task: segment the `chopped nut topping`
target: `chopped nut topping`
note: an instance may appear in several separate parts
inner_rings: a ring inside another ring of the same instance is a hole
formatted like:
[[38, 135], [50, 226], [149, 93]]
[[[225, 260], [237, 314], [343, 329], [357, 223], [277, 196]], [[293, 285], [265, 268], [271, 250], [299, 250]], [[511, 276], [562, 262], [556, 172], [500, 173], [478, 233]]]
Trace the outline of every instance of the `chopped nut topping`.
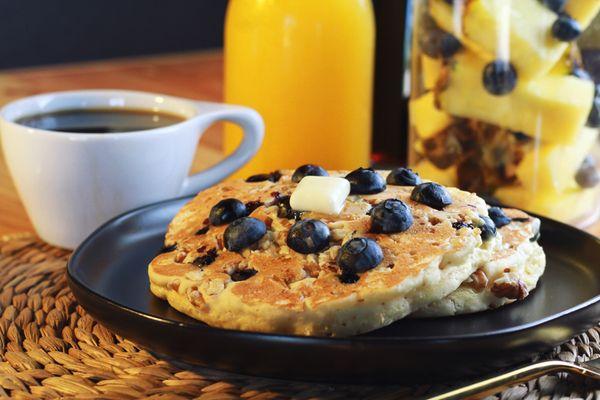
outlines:
[[516, 280], [508, 278], [509, 279], [501, 278], [494, 283], [491, 289], [492, 293], [497, 296], [495, 297], [517, 300], [521, 300], [525, 298], [529, 293], [525, 284], [521, 280], [517, 279]]
[[319, 276], [320, 270], [319, 266], [320, 265], [311, 263], [304, 266], [303, 269], [307, 276], [311, 277], [312, 278], [316, 278]]
[[170, 289], [176, 291], [180, 290], [179, 289], [180, 284], [180, 280], [179, 279], [175, 279], [168, 283], [169, 290]]
[[270, 229], [272, 227], [273, 219], [269, 217], [265, 218], [264, 222], [268, 229]]
[[470, 282], [468, 282], [468, 286], [469, 286], [473, 289], [478, 292], [480, 292], [487, 287], [487, 285], [489, 281], [487, 276], [481, 267], [480, 269], [476, 270], [470, 277]]
[[206, 310], [207, 306], [205, 301], [202, 295], [199, 290], [191, 290], [188, 295], [192, 304], [198, 307], [202, 310]]
[[176, 255], [174, 259], [175, 262], [178, 263], [182, 263], [186, 257], [187, 255], [188, 254], [184, 251], [179, 251]]

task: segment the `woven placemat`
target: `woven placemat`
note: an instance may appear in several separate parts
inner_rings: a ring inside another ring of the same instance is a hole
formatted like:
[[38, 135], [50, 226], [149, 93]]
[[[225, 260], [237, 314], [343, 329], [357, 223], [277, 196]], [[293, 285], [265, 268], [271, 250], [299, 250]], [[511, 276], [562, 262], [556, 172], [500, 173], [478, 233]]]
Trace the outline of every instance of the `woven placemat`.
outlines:
[[[328, 385], [275, 380], [244, 376], [181, 365], [161, 359], [131, 342], [113, 333], [94, 320], [75, 300], [66, 283], [65, 266], [70, 253], [43, 243], [30, 234], [5, 236], [0, 241], [0, 395], [20, 399], [39, 399], [69, 397], [84, 399], [124, 399], [137, 398], [160, 399], [181, 399], [194, 398], [208, 400], [244, 399], [249, 400], [282, 399], [412, 399], [440, 389], [440, 387], [356, 386]], [[510, 399], [538, 399], [569, 398], [600, 399], [600, 391], [594, 391], [564, 374], [543, 377], [510, 389], [493, 398]], [[557, 358], [567, 361], [583, 361], [600, 356], [600, 328], [596, 327], [563, 345], [543, 358]]]

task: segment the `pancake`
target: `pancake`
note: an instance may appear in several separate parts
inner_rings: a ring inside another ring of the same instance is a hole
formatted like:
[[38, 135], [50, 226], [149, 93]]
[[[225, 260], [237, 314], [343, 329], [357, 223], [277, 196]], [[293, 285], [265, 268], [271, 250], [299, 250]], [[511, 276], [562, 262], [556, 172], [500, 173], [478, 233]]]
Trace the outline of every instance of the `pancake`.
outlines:
[[[181, 209], [170, 225], [165, 240], [166, 250], [151, 262], [148, 269], [152, 292], [181, 312], [212, 326], [231, 329], [303, 335], [344, 336], [367, 332], [387, 325], [453, 292], [484, 262], [488, 260], [492, 251], [501, 244], [499, 234], [484, 242], [481, 237], [481, 215], [487, 215], [487, 205], [477, 195], [452, 188], [447, 188], [454, 202], [440, 211], [409, 199], [413, 186], [388, 186], [384, 192], [370, 195], [349, 195], [339, 216], [307, 212], [301, 213], [301, 219], [320, 219], [331, 231], [330, 246], [317, 254], [300, 254], [286, 245], [286, 236], [297, 215], [283, 215], [277, 201], [283, 196], [291, 194], [296, 185], [291, 179], [291, 171], [282, 171], [275, 181], [249, 182], [234, 180], [217, 185], [201, 193]], [[250, 216], [264, 222], [268, 231], [257, 244], [238, 252], [228, 251], [224, 246], [224, 232], [227, 226], [211, 226], [208, 220], [211, 207], [224, 198], [237, 198], [253, 209]], [[336, 261], [340, 246], [356, 236], [374, 239], [383, 251], [383, 260], [376, 267], [361, 274], [355, 283], [343, 282], [341, 270]], [[401, 199], [411, 208], [414, 224], [403, 233], [377, 234], [369, 232], [371, 217], [367, 214], [372, 206], [386, 199]], [[456, 229], [456, 221], [469, 225], [469, 229]], [[344, 177], [344, 170], [329, 174]]]
[[546, 262], [544, 253], [538, 242], [540, 221], [519, 210], [511, 209], [504, 209], [506, 215], [512, 219], [511, 223], [500, 228], [499, 231], [502, 236], [502, 244], [492, 252], [491, 259], [475, 271], [457, 290], [446, 297], [427, 306], [415, 312], [412, 317], [432, 317], [447, 316], [477, 312], [500, 307], [525, 298], [536, 288], [539, 279], [544, 272]]

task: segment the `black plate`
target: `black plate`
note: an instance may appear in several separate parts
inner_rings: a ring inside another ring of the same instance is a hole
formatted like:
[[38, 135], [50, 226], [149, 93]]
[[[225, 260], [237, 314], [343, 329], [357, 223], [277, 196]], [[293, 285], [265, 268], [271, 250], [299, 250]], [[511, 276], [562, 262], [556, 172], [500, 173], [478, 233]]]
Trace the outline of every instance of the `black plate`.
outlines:
[[213, 328], [179, 313], [150, 293], [146, 269], [147, 265], [160, 249], [167, 224], [189, 197], [159, 203], [135, 210], [114, 219], [93, 233], [75, 252], [68, 265], [69, 283], [78, 301], [97, 319], [116, 332], [154, 351], [188, 362], [223, 370], [254, 375], [331, 382], [411, 382], [449, 379], [483, 373], [523, 361], [560, 343], [591, 326], [600, 317], [600, 239], [558, 222], [542, 218], [541, 242], [547, 254], [547, 269], [537, 289], [524, 301], [496, 310], [472, 315], [424, 320], [405, 319], [371, 333], [349, 338], [318, 338], [233, 331]]

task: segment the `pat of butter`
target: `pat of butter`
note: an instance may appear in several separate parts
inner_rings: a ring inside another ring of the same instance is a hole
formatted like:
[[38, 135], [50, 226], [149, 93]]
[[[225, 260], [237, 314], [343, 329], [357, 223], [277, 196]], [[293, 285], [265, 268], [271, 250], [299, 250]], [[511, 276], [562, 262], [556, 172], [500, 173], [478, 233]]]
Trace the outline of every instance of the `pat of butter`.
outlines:
[[343, 178], [335, 177], [311, 176], [306, 176], [299, 182], [290, 199], [290, 204], [293, 210], [302, 211], [311, 211], [329, 214], [338, 214], [342, 211], [346, 199], [350, 192], [350, 185], [349, 181]]

